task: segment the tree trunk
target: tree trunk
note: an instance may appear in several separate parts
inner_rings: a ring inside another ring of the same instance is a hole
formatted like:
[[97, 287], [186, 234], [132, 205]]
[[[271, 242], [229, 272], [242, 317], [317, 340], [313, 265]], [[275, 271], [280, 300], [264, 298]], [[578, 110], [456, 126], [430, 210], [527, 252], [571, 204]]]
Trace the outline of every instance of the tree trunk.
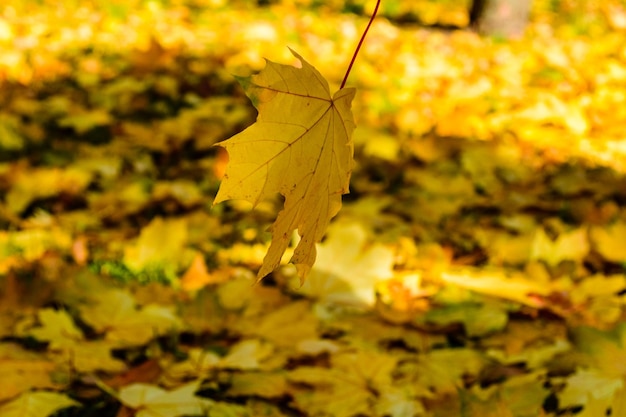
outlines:
[[480, 33], [486, 35], [507, 38], [518, 38], [522, 36], [528, 21], [532, 0], [473, 0], [470, 12], [470, 24]]

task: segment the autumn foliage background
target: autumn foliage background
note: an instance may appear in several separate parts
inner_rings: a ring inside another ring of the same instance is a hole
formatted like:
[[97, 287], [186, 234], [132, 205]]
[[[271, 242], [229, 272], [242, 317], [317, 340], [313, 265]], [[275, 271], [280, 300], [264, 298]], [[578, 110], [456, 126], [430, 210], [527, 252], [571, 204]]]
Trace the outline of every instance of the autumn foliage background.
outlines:
[[626, 4], [621, 1], [535, 1], [526, 35], [517, 41], [482, 37], [466, 29], [468, 4], [460, 1], [384, 1], [347, 85], [358, 88], [354, 102], [356, 166], [343, 208], [318, 249], [318, 261], [302, 288], [291, 266], [285, 266], [257, 285], [252, 285], [270, 240], [265, 230], [281, 207], [279, 198], [263, 202], [256, 210], [238, 201], [211, 206], [229, 158], [213, 145], [252, 124], [256, 115], [233, 76], [259, 71], [266, 62], [297, 63], [287, 47], [293, 47], [326, 77], [336, 92], [374, 1], [276, 1], [261, 7], [246, 1], [44, 1], [14, 1], [0, 6], [0, 411], [3, 416], [395, 416], [616, 416], [626, 416], [626, 329], [624, 311], [626, 288], [626, 141]]

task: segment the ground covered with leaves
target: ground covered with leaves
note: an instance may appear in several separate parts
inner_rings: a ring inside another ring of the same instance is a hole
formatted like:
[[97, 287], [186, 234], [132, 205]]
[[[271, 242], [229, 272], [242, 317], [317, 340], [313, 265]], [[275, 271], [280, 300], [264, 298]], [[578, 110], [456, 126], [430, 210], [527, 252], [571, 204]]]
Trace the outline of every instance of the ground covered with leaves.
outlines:
[[626, 209], [626, 148], [624, 140], [626, 121], [626, 10], [621, 2], [536, 2], [527, 37], [515, 41], [481, 38], [467, 29], [466, 3], [446, 1], [385, 1], [347, 85], [358, 88], [353, 107], [357, 126], [354, 136], [357, 163], [344, 207], [318, 249], [318, 261], [303, 287], [288, 264], [255, 286], [255, 276], [270, 242], [266, 229], [283, 203], [277, 199], [263, 202], [255, 210], [240, 201], [212, 205], [228, 156], [213, 145], [253, 123], [256, 114], [233, 77], [262, 69], [264, 56], [276, 62], [295, 63], [287, 45], [309, 60], [337, 89], [373, 2], [277, 2], [254, 8], [246, 1], [192, 0], [185, 2], [17, 2], [0, 10], [0, 416], [214, 416], [418, 416], [445, 417], [626, 416]]

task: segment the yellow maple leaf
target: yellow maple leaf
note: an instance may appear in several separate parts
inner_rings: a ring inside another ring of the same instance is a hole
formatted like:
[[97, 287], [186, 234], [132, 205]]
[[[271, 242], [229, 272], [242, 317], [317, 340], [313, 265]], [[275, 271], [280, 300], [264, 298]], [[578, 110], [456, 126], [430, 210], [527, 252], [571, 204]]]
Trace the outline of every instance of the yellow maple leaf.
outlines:
[[51, 415], [62, 409], [79, 405], [79, 403], [71, 399], [69, 396], [53, 392], [39, 391], [34, 391], [30, 392], [25, 392], [15, 399], [1, 406], [0, 407], [0, 415], [4, 417], [18, 417], [22, 416], [43, 417]]
[[624, 239], [626, 236], [626, 223], [622, 222], [614, 222], [616, 223], [602, 227], [592, 227], [590, 234], [592, 243], [596, 251], [602, 255], [604, 259], [613, 262], [624, 262], [626, 259], [626, 248], [623, 243]]
[[155, 304], [149, 304], [139, 308], [136, 304], [135, 300], [129, 292], [119, 289], [112, 289], [101, 292], [97, 299], [90, 303], [79, 307], [81, 318], [98, 333], [105, 334], [105, 340], [117, 346], [128, 346], [145, 344], [154, 337], [163, 335], [173, 329], [179, 328], [181, 323], [170, 308]]
[[318, 320], [312, 312], [311, 303], [304, 301], [300, 301], [291, 303], [276, 309], [270, 313], [258, 318], [247, 321], [242, 321], [236, 326], [241, 333], [253, 337], [258, 337], [270, 342], [276, 346], [285, 347], [293, 346], [303, 341], [314, 339], [318, 336], [317, 332]]
[[250, 339], [248, 340], [244, 340], [234, 345], [226, 356], [221, 359], [217, 366], [221, 368], [244, 370], [256, 369], [260, 368], [260, 362], [265, 359], [273, 353], [273, 349], [271, 344], [263, 342], [257, 339]]
[[83, 134], [95, 127], [109, 125], [113, 119], [109, 113], [105, 110], [97, 109], [98, 110], [84, 111], [79, 111], [75, 114], [65, 116], [58, 122], [61, 127], [70, 127], [74, 129], [76, 133]]
[[29, 335], [40, 341], [50, 342], [50, 349], [62, 349], [74, 346], [82, 341], [84, 338], [82, 331], [76, 326], [71, 316], [66, 312], [62, 310], [57, 311], [49, 308], [39, 310], [38, 315], [40, 326], [34, 328], [29, 331]]
[[[301, 366], [289, 372], [287, 378], [290, 382], [314, 388], [312, 391], [295, 389], [293, 395], [296, 408], [307, 411], [312, 415], [331, 415], [337, 417], [348, 417], [356, 415], [388, 415], [389, 405], [385, 399], [387, 395], [395, 396], [398, 401], [395, 406], [405, 406], [406, 398], [399, 397], [398, 389], [392, 385], [393, 379], [393, 373], [399, 359], [389, 354], [369, 351], [339, 353], [332, 356], [330, 368], [307, 366]], [[381, 414], [372, 414], [373, 407], [380, 408]], [[416, 409], [421, 406], [416, 403]], [[379, 400], [379, 395], [383, 400]]]
[[147, 226], [143, 227], [137, 240], [134, 244], [129, 245], [124, 248], [124, 252], [123, 263], [134, 273], [138, 273], [144, 270], [152, 268], [158, 269], [162, 268], [166, 274], [174, 276], [178, 261], [184, 252], [184, 248], [187, 238], [187, 226], [185, 218], [177, 219], [164, 219], [160, 217], [155, 217]]
[[61, 352], [49, 356], [55, 359], [56, 363], [71, 363], [73, 368], [79, 372], [89, 373], [99, 371], [104, 371], [112, 373], [126, 371], [126, 366], [124, 362], [112, 356], [112, 350], [118, 345], [107, 340], [97, 340], [95, 341], [84, 341]]
[[0, 403], [17, 396], [22, 393], [34, 388], [37, 389], [50, 389], [59, 388], [58, 383], [53, 380], [52, 376], [57, 366], [46, 356], [26, 350], [14, 343], [6, 343], [0, 343]]
[[120, 400], [123, 405], [131, 409], [135, 410], [135, 417], [175, 417], [185, 415], [205, 415], [207, 410], [211, 404], [211, 401], [195, 396], [195, 392], [199, 389], [199, 381], [193, 381], [171, 391], [167, 391], [157, 386], [143, 383], [137, 383], [126, 386], [120, 390], [119, 395]]
[[589, 241], [587, 229], [583, 227], [569, 232], [560, 233], [557, 239], [553, 241], [548, 236], [543, 228], [539, 228], [535, 234], [531, 249], [530, 258], [533, 260], [542, 260], [551, 265], [557, 265], [562, 261], [566, 260], [579, 261], [583, 259], [589, 251]]
[[499, 268], [495, 268], [487, 270], [483, 270], [467, 267], [447, 270], [441, 274], [442, 281], [448, 284], [452, 284], [485, 295], [513, 301], [536, 308], [541, 307], [541, 305], [533, 295], [547, 296], [551, 290], [550, 286], [540, 282], [536, 282], [528, 279], [522, 274], [509, 273], [503, 269]]
[[284, 206], [271, 228], [272, 241], [257, 277], [261, 279], [277, 267], [291, 239], [292, 233], [297, 229], [301, 238], [290, 261], [295, 265], [303, 281], [316, 259], [315, 243], [321, 240], [331, 218], [335, 216], [341, 207], [341, 195], [348, 193], [349, 181], [353, 163], [353, 146], [351, 136], [355, 126], [350, 106], [356, 91], [353, 87], [341, 89], [331, 96], [328, 83], [318, 71], [292, 50], [292, 54], [302, 63], [301, 68], [269, 62], [261, 72], [248, 78], [241, 78], [240, 83], [259, 112], [256, 123], [229, 139], [216, 144], [226, 149], [229, 155], [229, 163], [214, 204], [231, 199], [247, 200], [256, 206], [260, 201], [279, 193], [285, 197]]

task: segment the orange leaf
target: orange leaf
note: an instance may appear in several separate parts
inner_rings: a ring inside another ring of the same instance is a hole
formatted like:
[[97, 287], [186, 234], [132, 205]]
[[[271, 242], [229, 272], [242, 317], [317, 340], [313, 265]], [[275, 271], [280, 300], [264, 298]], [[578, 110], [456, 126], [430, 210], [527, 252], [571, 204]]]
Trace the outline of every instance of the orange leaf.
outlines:
[[181, 279], [181, 285], [184, 290], [189, 291], [196, 291], [213, 282], [211, 275], [208, 273], [204, 259], [202, 255], [199, 253], [195, 256], [191, 265]]

